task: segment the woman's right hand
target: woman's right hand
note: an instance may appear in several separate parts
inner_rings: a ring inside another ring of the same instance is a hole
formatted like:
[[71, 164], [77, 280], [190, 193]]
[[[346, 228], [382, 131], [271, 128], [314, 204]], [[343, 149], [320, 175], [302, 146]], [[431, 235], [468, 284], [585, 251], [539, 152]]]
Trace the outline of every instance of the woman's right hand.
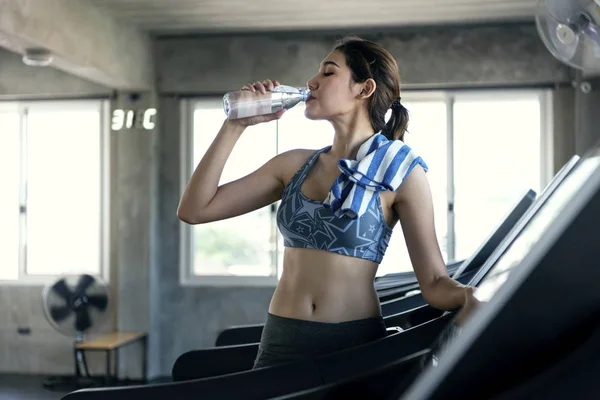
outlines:
[[[229, 119], [228, 123], [238, 125], [244, 127], [252, 126], [260, 123], [273, 121], [280, 118], [286, 110], [283, 109], [271, 114], [261, 115], [251, 117], [235, 119], [233, 120]], [[275, 87], [281, 84], [276, 80], [272, 81], [267, 79], [262, 81], [258, 81], [244, 85], [241, 90], [247, 90], [253, 92], [259, 92], [264, 94], [268, 91], [272, 91]]]

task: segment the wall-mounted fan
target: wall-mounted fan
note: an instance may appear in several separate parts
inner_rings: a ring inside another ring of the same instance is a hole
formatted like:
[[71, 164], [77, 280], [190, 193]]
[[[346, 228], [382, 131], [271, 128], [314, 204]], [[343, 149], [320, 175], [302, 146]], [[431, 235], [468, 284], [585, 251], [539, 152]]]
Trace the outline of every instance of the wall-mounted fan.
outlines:
[[[75, 343], [83, 341], [86, 335], [100, 327], [108, 315], [109, 296], [107, 286], [100, 278], [85, 274], [73, 276], [62, 276], [54, 282], [45, 286], [42, 293], [43, 309], [48, 322], [59, 332], [74, 339]], [[73, 378], [69, 379], [59, 378], [47, 378], [43, 384], [48, 388], [66, 385], [70, 387], [88, 386], [92, 384], [77, 381]], [[87, 378], [91, 379], [83, 352], [75, 352], [77, 369], [81, 371], [80, 364], [81, 364]]]
[[600, 0], [538, 0], [535, 19], [538, 32], [543, 42], [554, 57], [575, 68], [586, 71], [595, 71], [600, 72]]

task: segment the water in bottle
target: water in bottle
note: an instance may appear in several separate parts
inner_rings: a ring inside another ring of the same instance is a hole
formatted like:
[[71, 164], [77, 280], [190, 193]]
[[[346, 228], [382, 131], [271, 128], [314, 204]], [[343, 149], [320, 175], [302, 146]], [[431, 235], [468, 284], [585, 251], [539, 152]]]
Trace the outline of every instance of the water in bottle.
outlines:
[[310, 95], [310, 90], [307, 88], [300, 88], [282, 85], [274, 87], [273, 91], [267, 91], [264, 95], [258, 91], [254, 92], [247, 90], [240, 90], [226, 93], [223, 98], [223, 105], [225, 113], [230, 120], [274, 113], [282, 109], [289, 109], [295, 106], [301, 101], [306, 101]]

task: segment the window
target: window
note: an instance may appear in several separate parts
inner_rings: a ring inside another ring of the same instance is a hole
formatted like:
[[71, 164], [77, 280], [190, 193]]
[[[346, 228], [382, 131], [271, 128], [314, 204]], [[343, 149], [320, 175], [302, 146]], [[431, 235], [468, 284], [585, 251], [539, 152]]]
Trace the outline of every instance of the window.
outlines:
[[453, 129], [454, 145], [455, 243], [455, 259], [459, 260], [468, 258], [481, 242], [493, 230], [527, 190], [531, 188], [539, 194], [542, 183], [542, 144], [545, 139], [541, 133], [542, 125], [542, 102], [538, 92], [498, 92], [493, 96], [481, 93], [473, 94], [458, 94], [454, 96], [454, 125]]
[[[182, 270], [184, 281], [190, 281], [214, 284], [230, 281], [222, 277], [248, 277], [249, 283], [268, 284], [276, 281], [277, 269], [277, 236], [273, 216], [273, 207], [269, 206], [240, 216], [207, 224], [189, 226], [182, 224], [183, 233], [182, 248], [182, 264], [190, 266]], [[191, 174], [215, 138], [225, 118], [221, 102], [209, 101], [190, 102], [186, 108], [191, 118], [189, 122], [191, 135], [182, 135], [183, 174], [184, 178], [182, 184], [184, 189]], [[276, 121], [248, 128], [237, 142], [222, 172], [219, 185], [238, 179], [257, 169], [270, 159], [276, 155]]]
[[[438, 240], [443, 256], [447, 260], [447, 220], [446, 216], [447, 204], [447, 152], [446, 105], [444, 99], [434, 94], [418, 96], [414, 94], [412, 100], [408, 99], [402, 103], [409, 111], [409, 127], [403, 141], [421, 156], [429, 168], [427, 175], [433, 198], [435, 219], [435, 227]], [[388, 248], [376, 275], [381, 276], [391, 273], [412, 271], [412, 264], [410, 260], [400, 222], [395, 227]]]
[[0, 257], [2, 261], [0, 279], [4, 281], [22, 282], [43, 281], [58, 275], [87, 273], [105, 276], [107, 260], [103, 253], [104, 235], [107, 231], [106, 195], [108, 187], [105, 182], [106, 177], [108, 137], [103, 128], [106, 115], [106, 103], [95, 101], [70, 101], [66, 102], [37, 102], [0, 105], [0, 160], [1, 166], [0, 179], [3, 189], [3, 195], [0, 200]]
[[20, 244], [19, 235], [20, 219], [19, 215], [20, 195], [20, 139], [18, 134], [20, 125], [19, 114], [15, 111], [0, 111], [0, 187], [2, 187], [2, 194], [0, 198], [0, 242], [0, 280], [13, 280], [19, 277], [19, 260]]
[[[404, 140], [423, 158], [429, 167], [428, 178], [432, 194], [437, 238], [445, 262], [467, 259], [508, 212], [529, 187], [539, 192], [550, 165], [544, 164], [543, 152], [550, 148], [545, 140], [552, 135], [542, 133], [547, 92], [543, 91], [417, 92], [403, 94], [403, 103], [410, 112], [409, 130]], [[220, 285], [243, 284], [275, 285], [281, 274], [283, 263], [283, 240], [276, 226], [276, 211], [278, 203], [246, 215], [199, 226], [182, 225], [182, 282], [190, 284]], [[258, 168], [275, 155], [296, 148], [320, 149], [332, 143], [334, 133], [330, 123], [323, 121], [309, 121], [304, 116], [304, 105], [300, 104], [287, 112], [281, 120], [249, 128], [237, 143], [223, 171], [220, 185], [242, 177]], [[194, 169], [214, 139], [225, 117], [220, 100], [183, 101], [182, 154], [182, 191]], [[376, 275], [412, 271], [412, 266], [399, 222]], [[510, 116], [510, 124], [495, 123], [499, 116]], [[518, 140], [502, 140], [507, 137]]]

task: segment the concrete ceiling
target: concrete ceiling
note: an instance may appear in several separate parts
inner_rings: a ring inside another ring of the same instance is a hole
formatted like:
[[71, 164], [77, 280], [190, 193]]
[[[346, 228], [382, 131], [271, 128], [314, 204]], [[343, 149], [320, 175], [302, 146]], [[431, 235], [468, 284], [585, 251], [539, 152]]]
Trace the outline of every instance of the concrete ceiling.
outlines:
[[261, 31], [323, 30], [353, 28], [392, 27], [506, 21], [532, 21], [537, 0], [326, 0], [280, 0], [276, 1], [264, 0], [88, 0], [94, 5], [122, 21], [154, 34], [179, 33], [185, 32], [214, 33]]
[[518, 21], [532, 21], [537, 0], [282, 0], [46, 0], [0, 0], [0, 46], [18, 54], [23, 54], [27, 48], [44, 47], [54, 56], [52, 66], [109, 88], [128, 90], [145, 90], [152, 87], [152, 36], [175, 33], [217, 33], [348, 30], [397, 28], [411, 26]]

